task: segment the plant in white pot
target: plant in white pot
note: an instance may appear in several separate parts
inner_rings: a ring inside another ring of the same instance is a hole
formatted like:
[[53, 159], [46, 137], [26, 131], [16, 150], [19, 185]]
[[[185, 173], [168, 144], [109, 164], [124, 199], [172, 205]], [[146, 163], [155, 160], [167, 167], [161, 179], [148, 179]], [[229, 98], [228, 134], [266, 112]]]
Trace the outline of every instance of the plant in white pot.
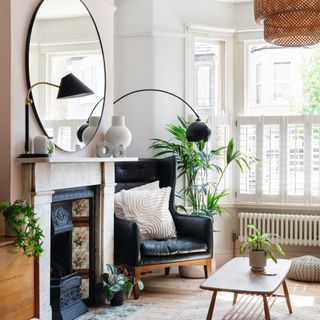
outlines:
[[254, 225], [250, 224], [246, 226], [252, 233], [248, 236], [247, 240], [240, 248], [240, 255], [249, 254], [249, 264], [252, 271], [256, 272], [260, 272], [264, 271], [266, 264], [267, 258], [271, 258], [277, 264], [277, 259], [275, 253], [276, 250], [281, 256], [285, 256], [285, 254], [279, 243], [272, 239], [279, 237], [277, 235], [270, 233], [262, 233], [260, 229]]
[[[221, 204], [221, 200], [230, 193], [227, 189], [222, 187], [222, 183], [226, 174], [233, 163], [242, 172], [244, 167], [250, 169], [248, 161], [255, 161], [257, 160], [247, 156], [235, 149], [234, 139], [231, 139], [226, 146], [222, 146], [215, 149], [210, 149], [207, 142], [203, 141], [192, 143], [187, 140], [186, 135], [186, 130], [190, 123], [178, 115], [179, 124], [168, 124], [166, 128], [172, 139], [152, 139], [153, 142], [150, 148], [157, 152], [155, 156], [170, 155], [175, 155], [177, 159], [179, 177], [184, 177], [186, 182], [185, 187], [175, 195], [184, 201], [184, 206], [180, 205], [176, 207], [188, 214], [204, 216], [209, 217], [213, 222], [215, 214], [221, 215], [226, 211]], [[204, 278], [204, 271], [202, 266], [184, 266], [179, 268], [180, 274], [185, 277], [196, 278]], [[214, 177], [214, 181], [210, 181], [212, 177]]]

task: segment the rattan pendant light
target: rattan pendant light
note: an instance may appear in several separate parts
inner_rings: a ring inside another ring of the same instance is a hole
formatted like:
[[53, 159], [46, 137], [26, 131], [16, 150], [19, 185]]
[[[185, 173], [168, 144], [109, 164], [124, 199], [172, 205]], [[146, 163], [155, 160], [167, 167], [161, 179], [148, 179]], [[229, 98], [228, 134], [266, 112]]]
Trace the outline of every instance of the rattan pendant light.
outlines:
[[320, 0], [254, 0], [255, 22], [264, 24], [264, 37], [267, 42], [281, 46], [301, 46], [312, 45], [320, 42]]

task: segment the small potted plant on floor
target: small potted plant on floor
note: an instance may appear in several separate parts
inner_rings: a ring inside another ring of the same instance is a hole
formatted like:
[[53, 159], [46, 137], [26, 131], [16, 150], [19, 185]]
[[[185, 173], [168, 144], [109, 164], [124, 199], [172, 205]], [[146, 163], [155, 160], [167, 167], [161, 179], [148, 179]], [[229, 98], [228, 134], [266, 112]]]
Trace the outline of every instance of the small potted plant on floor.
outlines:
[[38, 257], [42, 254], [43, 250], [42, 245], [43, 232], [39, 225], [38, 221], [39, 219], [34, 212], [31, 206], [25, 201], [17, 200], [12, 203], [4, 201], [0, 205], [0, 211], [3, 215], [5, 219], [6, 227], [6, 235], [16, 237], [16, 245], [23, 250], [24, 254], [29, 257]]
[[272, 239], [279, 237], [277, 235], [270, 233], [262, 233], [260, 229], [254, 225], [250, 224], [246, 226], [249, 230], [254, 231], [248, 237], [246, 242], [240, 247], [240, 254], [243, 255], [249, 252], [249, 264], [253, 272], [260, 272], [264, 271], [266, 264], [266, 258], [271, 258], [277, 264], [277, 259], [275, 255], [274, 250], [275, 250], [282, 256], [286, 256], [280, 245]]
[[124, 301], [124, 297], [130, 297], [133, 287], [133, 285], [129, 278], [124, 273], [119, 273], [116, 267], [110, 264], [106, 265], [106, 272], [101, 275], [101, 278], [103, 282], [103, 287], [106, 298], [110, 301], [111, 305], [118, 306], [122, 305]]

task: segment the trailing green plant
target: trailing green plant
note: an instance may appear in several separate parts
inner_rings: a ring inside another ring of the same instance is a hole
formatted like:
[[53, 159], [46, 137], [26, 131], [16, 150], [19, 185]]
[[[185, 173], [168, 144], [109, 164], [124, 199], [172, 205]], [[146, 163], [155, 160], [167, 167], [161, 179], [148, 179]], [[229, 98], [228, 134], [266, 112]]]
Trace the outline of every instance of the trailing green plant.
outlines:
[[34, 212], [31, 206], [25, 201], [17, 200], [13, 203], [5, 201], [0, 204], [0, 210], [4, 216], [5, 220], [10, 227], [13, 234], [17, 237], [16, 241], [16, 245], [23, 250], [24, 254], [29, 257], [39, 257], [43, 252], [42, 244], [43, 245], [42, 240], [44, 236], [42, 230], [39, 225], [38, 218]]
[[274, 252], [277, 251], [281, 256], [285, 256], [285, 254], [279, 243], [273, 239], [280, 237], [278, 235], [271, 233], [262, 233], [261, 230], [254, 225], [250, 223], [247, 227], [252, 233], [248, 236], [247, 240], [240, 248], [240, 254], [243, 255], [251, 251], [263, 251], [266, 258], [271, 258], [277, 264], [277, 259]]
[[[150, 148], [156, 151], [155, 156], [175, 155], [177, 159], [178, 171], [178, 178], [183, 176], [186, 180], [186, 186], [176, 194], [178, 197], [186, 201], [186, 206], [177, 206], [187, 213], [187, 207], [192, 207], [192, 214], [197, 215], [204, 215], [212, 218], [216, 214], [222, 214], [224, 209], [220, 203], [223, 198], [229, 194], [228, 189], [221, 189], [220, 186], [231, 164], [235, 163], [242, 173], [244, 167], [250, 169], [247, 156], [235, 149], [234, 139], [231, 139], [226, 146], [222, 146], [215, 149], [209, 149], [207, 142], [202, 141], [194, 143], [189, 142], [186, 137], [186, 130], [190, 123], [178, 115], [179, 124], [171, 124], [167, 125], [166, 129], [172, 137], [168, 140], [153, 138]], [[215, 172], [215, 182], [209, 182], [209, 174]]]
[[[132, 290], [134, 285], [134, 281], [130, 280], [130, 278], [124, 273], [119, 273], [117, 267], [111, 264], [107, 264], [106, 267], [106, 272], [101, 275], [101, 278], [104, 283], [105, 294], [108, 300], [111, 300], [117, 292], [123, 292], [124, 296], [128, 297], [131, 296]], [[140, 290], [143, 290], [143, 285], [142, 281], [139, 280], [138, 284]]]
[[49, 155], [54, 153], [55, 149], [55, 146], [53, 142], [51, 141], [50, 140], [47, 146], [47, 150]]

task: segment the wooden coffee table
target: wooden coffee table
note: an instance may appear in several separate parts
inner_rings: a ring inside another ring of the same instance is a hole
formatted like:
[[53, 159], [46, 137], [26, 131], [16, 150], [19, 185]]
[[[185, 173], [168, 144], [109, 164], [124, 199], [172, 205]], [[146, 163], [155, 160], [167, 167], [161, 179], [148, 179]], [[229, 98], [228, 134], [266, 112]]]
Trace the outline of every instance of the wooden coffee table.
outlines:
[[[248, 258], [234, 258], [219, 269], [201, 284], [200, 288], [207, 290], [213, 291], [213, 294], [206, 319], [211, 320], [213, 314], [217, 293], [221, 291], [234, 293], [233, 306], [223, 319], [245, 319], [247, 314], [254, 319], [258, 316], [263, 318], [263, 310], [265, 320], [270, 320], [270, 309], [278, 297], [285, 297], [289, 312], [292, 313], [292, 309], [289, 294], [285, 280], [287, 274], [291, 265], [291, 260], [278, 259], [277, 265], [269, 258], [266, 269], [264, 273], [254, 273], [250, 270]], [[275, 294], [275, 292], [282, 284], [284, 295]], [[244, 295], [237, 302], [238, 294]]]

